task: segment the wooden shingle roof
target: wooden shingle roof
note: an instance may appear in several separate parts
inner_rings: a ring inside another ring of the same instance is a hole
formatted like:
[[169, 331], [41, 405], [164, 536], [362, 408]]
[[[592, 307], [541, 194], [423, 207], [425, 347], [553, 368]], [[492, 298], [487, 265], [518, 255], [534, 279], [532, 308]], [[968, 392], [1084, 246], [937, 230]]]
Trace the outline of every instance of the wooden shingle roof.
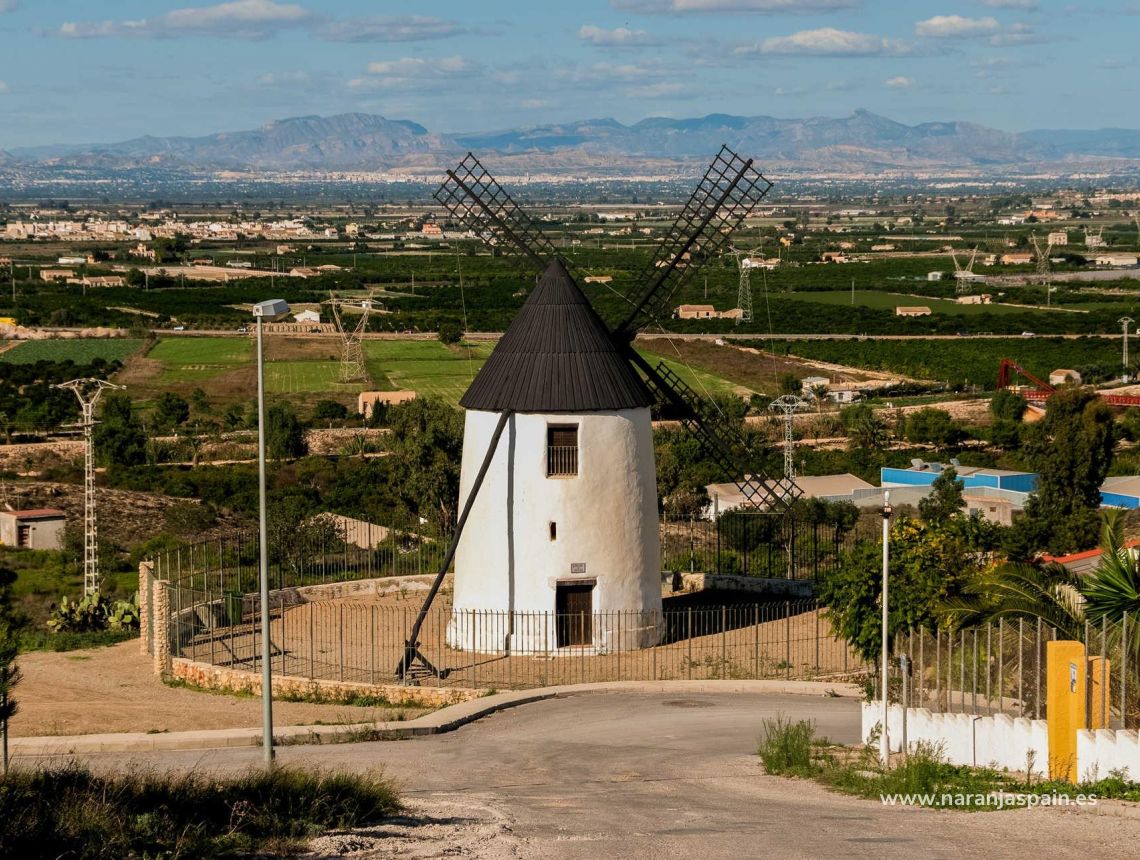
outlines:
[[559, 260], [553, 260], [459, 403], [465, 408], [484, 411], [553, 412], [584, 412], [648, 407], [653, 399], [640, 377], [614, 344], [605, 325]]

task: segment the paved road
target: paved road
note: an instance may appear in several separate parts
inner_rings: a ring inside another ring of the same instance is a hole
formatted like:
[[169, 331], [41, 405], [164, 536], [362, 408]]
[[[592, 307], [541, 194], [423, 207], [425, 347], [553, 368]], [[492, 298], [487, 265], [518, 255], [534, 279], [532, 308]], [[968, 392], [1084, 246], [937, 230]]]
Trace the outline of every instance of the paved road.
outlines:
[[[828, 792], [809, 782], [764, 776], [754, 753], [762, 719], [782, 713], [816, 720], [820, 734], [848, 744], [858, 739], [858, 702], [848, 699], [762, 694], [606, 693], [546, 701], [500, 713], [450, 734], [400, 742], [282, 748], [280, 761], [353, 769], [381, 766], [400, 781], [414, 806], [492, 811], [503, 822], [498, 841], [485, 842], [472, 856], [564, 858], [753, 857], [1133, 857], [1140, 822], [1052, 810], [968, 813], [893, 808]], [[242, 768], [258, 762], [259, 750], [154, 754], [131, 759], [164, 767]], [[121, 756], [90, 759], [96, 766], [124, 767]]]

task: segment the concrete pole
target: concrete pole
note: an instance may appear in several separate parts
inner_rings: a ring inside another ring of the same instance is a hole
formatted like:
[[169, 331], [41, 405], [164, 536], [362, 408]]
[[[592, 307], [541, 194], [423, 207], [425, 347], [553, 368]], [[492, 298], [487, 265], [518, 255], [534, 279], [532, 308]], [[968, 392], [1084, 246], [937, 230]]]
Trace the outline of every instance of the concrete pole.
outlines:
[[890, 751], [888, 732], [889, 704], [889, 662], [888, 629], [889, 531], [891, 510], [889, 499], [889, 491], [885, 491], [882, 515], [882, 612], [881, 677], [882, 721], [880, 743], [880, 756], [884, 767], [888, 767]]
[[1125, 316], [1118, 321], [1122, 324], [1123, 332], [1123, 347], [1122, 356], [1123, 374], [1126, 382], [1128, 378], [1128, 358], [1129, 336], [1129, 326], [1134, 320]]
[[264, 765], [272, 769], [274, 758], [273, 735], [272, 686], [268, 568], [267, 548], [266, 479], [266, 426], [264, 388], [263, 323], [260, 315], [257, 319], [257, 356], [258, 435], [259, 493], [259, 573], [262, 655], [263, 753]]

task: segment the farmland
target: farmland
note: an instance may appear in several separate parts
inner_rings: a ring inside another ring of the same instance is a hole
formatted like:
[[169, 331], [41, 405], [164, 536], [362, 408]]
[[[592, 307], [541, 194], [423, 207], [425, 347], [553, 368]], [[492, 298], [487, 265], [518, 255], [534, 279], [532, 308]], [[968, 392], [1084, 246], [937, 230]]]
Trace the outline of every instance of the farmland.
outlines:
[[29, 341], [20, 343], [0, 353], [0, 363], [21, 364], [33, 364], [39, 361], [49, 361], [56, 362], [71, 361], [78, 365], [86, 365], [98, 359], [109, 361], [123, 361], [139, 350], [143, 342], [141, 339], [60, 339]]
[[1051, 370], [1062, 367], [1076, 369], [1089, 381], [1104, 380], [1120, 372], [1120, 355], [1118, 342], [1099, 338], [998, 338], [961, 340], [877, 340], [793, 341], [788, 344], [790, 354], [810, 359], [946, 382], [952, 386], [977, 385], [985, 389], [994, 388], [1001, 359], [1008, 358], [1016, 361], [1032, 374], [1044, 379]]
[[156, 381], [160, 385], [173, 385], [191, 383], [199, 384], [219, 374], [251, 361], [253, 357], [253, 345], [248, 339], [231, 337], [205, 337], [201, 338], [172, 338], [160, 340], [148, 354], [147, 358], [163, 363], [162, 373]]
[[1025, 313], [1025, 308], [999, 304], [959, 304], [952, 300], [924, 296], [875, 291], [855, 290], [853, 303], [851, 291], [835, 290], [837, 291], [816, 291], [797, 294], [797, 299], [831, 305], [848, 306], [854, 305], [873, 309], [893, 311], [897, 306], [927, 306], [936, 314], [952, 314], [972, 316], [982, 314], [998, 314]]
[[493, 344], [481, 342], [450, 347], [434, 340], [384, 341], [367, 341], [363, 344], [367, 369], [377, 388], [381, 390], [411, 389], [423, 396], [434, 397], [455, 405], [490, 353]]

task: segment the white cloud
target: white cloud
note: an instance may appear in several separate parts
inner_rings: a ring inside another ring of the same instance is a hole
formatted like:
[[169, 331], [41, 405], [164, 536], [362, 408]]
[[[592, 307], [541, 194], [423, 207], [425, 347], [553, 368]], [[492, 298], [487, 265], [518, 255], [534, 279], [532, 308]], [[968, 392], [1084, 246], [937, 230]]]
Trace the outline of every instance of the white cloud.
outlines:
[[1036, 9], [1038, 5], [1037, 0], [982, 0], [983, 4], [992, 8], [1030, 10]]
[[772, 37], [749, 46], [743, 46], [736, 49], [736, 54], [747, 54], [751, 53], [781, 55], [844, 56], [849, 57], [872, 56], [897, 56], [911, 53], [911, 48], [906, 43], [877, 36], [830, 28], [799, 31], [788, 36]]
[[626, 96], [634, 98], [660, 98], [677, 95], [685, 91], [685, 85], [678, 82], [660, 82], [628, 88], [625, 92]]
[[1, 14], [13, 11], [19, 6], [19, 0], [0, 0], [0, 14]]
[[991, 35], [1000, 31], [1000, 25], [996, 19], [990, 16], [975, 19], [956, 15], [940, 15], [916, 23], [915, 28], [916, 34], [923, 37], [938, 38], [967, 38], [984, 35]]
[[357, 90], [379, 90], [430, 91], [444, 84], [449, 85], [456, 78], [473, 77], [481, 73], [480, 67], [460, 55], [436, 59], [409, 57], [373, 62], [367, 65], [367, 76], [351, 79], [348, 83], [349, 88]]
[[305, 8], [293, 3], [278, 3], [273, 0], [232, 0], [218, 5], [177, 9], [155, 18], [119, 21], [67, 22], [60, 27], [58, 35], [70, 38], [120, 37], [127, 36], [158, 38], [198, 35], [251, 39], [265, 38], [283, 29], [307, 23], [313, 17]]
[[611, 6], [618, 10], [652, 14], [656, 13], [671, 14], [702, 13], [783, 13], [806, 14], [850, 8], [858, 5], [859, 0], [611, 0]]
[[543, 99], [535, 98], [522, 99], [517, 105], [521, 108], [530, 110], [539, 109], [549, 106], [549, 102]]
[[913, 87], [915, 83], [914, 79], [904, 76], [895, 76], [884, 81], [883, 86], [893, 89], [905, 89]]
[[429, 16], [372, 16], [331, 21], [319, 28], [318, 34], [323, 40], [343, 42], [403, 42], [424, 41], [448, 38], [468, 33], [469, 29], [456, 22]]
[[613, 47], [641, 47], [659, 45], [660, 41], [655, 37], [642, 30], [633, 30], [623, 27], [608, 30], [592, 25], [583, 25], [578, 32], [579, 38], [596, 46]]
[[267, 73], [260, 76], [257, 81], [259, 85], [268, 87], [281, 86], [300, 86], [309, 84], [312, 80], [308, 72], [301, 70], [290, 70], [281, 72]]
[[8, 84], [4, 81], [0, 80], [0, 95], [10, 93], [10, 88]]

